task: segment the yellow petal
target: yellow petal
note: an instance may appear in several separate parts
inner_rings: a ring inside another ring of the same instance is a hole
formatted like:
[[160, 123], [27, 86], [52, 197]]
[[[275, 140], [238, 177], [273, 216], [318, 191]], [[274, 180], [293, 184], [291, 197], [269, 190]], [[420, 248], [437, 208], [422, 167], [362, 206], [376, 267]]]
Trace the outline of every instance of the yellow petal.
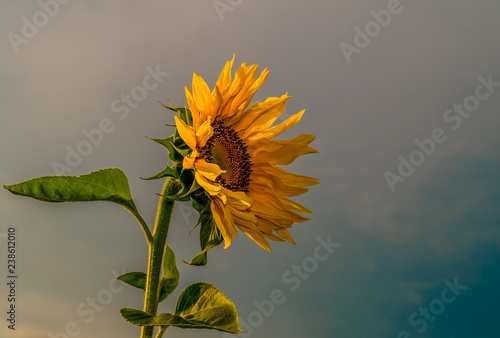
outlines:
[[217, 85], [216, 85], [212, 93], [212, 115], [213, 119], [217, 118], [220, 114], [219, 110], [221, 105], [223, 101], [223, 99], [219, 89]]
[[188, 169], [192, 168], [195, 162], [198, 155], [198, 154], [197, 150], [193, 150], [189, 155], [184, 157], [183, 162], [183, 167], [184, 169]]
[[251, 206], [252, 198], [249, 197], [245, 192], [241, 191], [239, 191], [235, 192], [229, 189], [223, 187], [222, 190], [227, 197], [228, 197], [229, 205], [239, 210], [244, 210], [250, 207]]
[[290, 186], [285, 184], [281, 181], [275, 177], [267, 175], [259, 175], [255, 173], [252, 176], [252, 190], [256, 190], [267, 191], [276, 194], [278, 194], [289, 197], [292, 196], [297, 196], [303, 194], [310, 190], [304, 187]]
[[224, 97], [231, 83], [231, 70], [234, 62], [235, 56], [233, 53], [233, 57], [231, 61], [227, 61], [216, 84], [216, 86], [220, 91], [223, 97]]
[[198, 184], [206, 191], [211, 195], [216, 195], [220, 192], [222, 187], [218, 184], [214, 182], [212, 182], [207, 179], [197, 170], [195, 173], [195, 178]]
[[319, 180], [315, 178], [291, 173], [289, 171], [268, 163], [259, 163], [253, 165], [252, 169], [254, 174], [262, 176], [270, 175], [282, 182], [285, 185], [291, 187], [306, 187], [314, 185], [319, 183]]
[[282, 230], [276, 230], [276, 233], [281, 237], [287, 240], [290, 244], [294, 245], [296, 244], [293, 238], [289, 232], [285, 229], [280, 229]]
[[283, 211], [287, 212], [291, 210], [304, 214], [312, 216], [313, 212], [296, 202], [292, 201], [285, 197], [279, 194], [261, 190], [256, 187], [254, 187], [252, 192], [259, 195], [259, 199], [270, 206]]
[[209, 87], [206, 83], [198, 74], [194, 73], [192, 85], [193, 93], [194, 100], [200, 112], [200, 116], [202, 123], [208, 114], [211, 107], [211, 95]]
[[221, 170], [219, 166], [217, 164], [213, 163], [209, 163], [205, 160], [199, 158], [196, 162], [196, 166], [197, 172], [198, 172], [206, 178], [212, 181], [216, 181], [214, 180], [222, 173], [226, 172], [225, 170]]
[[249, 136], [246, 141], [250, 143], [262, 138], [270, 139], [280, 134], [296, 125], [300, 120], [304, 114], [305, 110], [300, 111], [300, 112], [293, 115], [283, 122], [273, 127], [267, 129], [263, 131], [257, 132]]
[[213, 199], [210, 203], [210, 207], [215, 221], [218, 228], [220, 230], [225, 242], [224, 249], [230, 246], [232, 239], [231, 233], [228, 228], [229, 227], [228, 220], [224, 217], [224, 213], [223, 208], [225, 207], [221, 205], [219, 199]]
[[266, 250], [270, 252], [272, 252], [272, 250], [265, 238], [261, 235], [256, 232], [252, 231], [248, 229], [243, 226], [239, 226], [237, 227], [260, 246]]
[[262, 162], [279, 165], [288, 165], [293, 162], [296, 158], [305, 154], [314, 153], [318, 153], [318, 151], [312, 147], [306, 146], [315, 139], [315, 135], [306, 134], [302, 134], [290, 140], [284, 140], [262, 139], [252, 144], [252, 146], [248, 148], [250, 156], [260, 162]]
[[200, 148], [205, 146], [206, 142], [212, 137], [213, 133], [213, 129], [211, 125], [212, 120], [211, 116], [208, 116], [204, 123], [197, 129], [195, 134], [197, 139], [197, 144]]
[[192, 150], [196, 150], [196, 140], [195, 133], [194, 129], [186, 124], [186, 123], [176, 116], [174, 116], [175, 121], [176, 123], [176, 127], [179, 134], [184, 141]]
[[267, 99], [264, 102], [258, 103], [247, 109], [240, 120], [234, 124], [234, 130], [241, 133], [241, 139], [245, 139], [256, 131], [260, 131], [269, 128], [274, 122], [283, 112], [286, 106], [286, 100], [291, 97], [286, 94], [280, 97], [272, 97]]
[[199, 112], [197, 108], [192, 94], [189, 88], [186, 85], [185, 90], [186, 96], [193, 120], [193, 127], [197, 130], [201, 124]]

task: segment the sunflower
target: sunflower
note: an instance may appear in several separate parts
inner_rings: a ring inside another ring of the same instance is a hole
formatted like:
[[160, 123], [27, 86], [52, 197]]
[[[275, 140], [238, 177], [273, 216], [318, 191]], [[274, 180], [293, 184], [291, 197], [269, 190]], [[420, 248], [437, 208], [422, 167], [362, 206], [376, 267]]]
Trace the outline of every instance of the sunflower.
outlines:
[[192, 116], [192, 127], [179, 118], [175, 117], [177, 131], [191, 151], [182, 161], [183, 169], [193, 169], [196, 181], [210, 197], [210, 208], [217, 226], [223, 236], [226, 248], [230, 245], [233, 237], [237, 237], [237, 228], [266, 250], [272, 251], [267, 240], [295, 242], [287, 229], [294, 224], [309, 220], [297, 213], [312, 215], [311, 211], [288, 198], [302, 194], [309, 190], [306, 187], [319, 183], [317, 179], [288, 172], [277, 165], [289, 165], [300, 155], [319, 152], [308, 145], [315, 139], [315, 135], [303, 134], [289, 140], [273, 140], [274, 137], [289, 129], [299, 122], [305, 110], [290, 117], [280, 124], [271, 126], [284, 111], [287, 100], [291, 97], [287, 94], [250, 105], [253, 96], [266, 79], [269, 72], [265, 69], [257, 79], [257, 65], [248, 66], [244, 63], [240, 66], [231, 81], [231, 72], [234, 59], [234, 55], [232, 60], [227, 62], [212, 92], [205, 81], [195, 73], [193, 77], [192, 90], [185, 88], [188, 103]]

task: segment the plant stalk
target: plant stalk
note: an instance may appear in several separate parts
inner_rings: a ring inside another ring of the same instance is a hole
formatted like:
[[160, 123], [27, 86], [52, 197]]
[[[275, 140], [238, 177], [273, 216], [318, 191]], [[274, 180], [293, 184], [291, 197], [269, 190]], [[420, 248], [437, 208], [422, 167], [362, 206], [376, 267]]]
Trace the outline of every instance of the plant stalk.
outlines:
[[[175, 195], [181, 187], [180, 183], [173, 178], [168, 177], [164, 184], [160, 198], [157, 213], [153, 235], [153, 241], [149, 246], [148, 269], [145, 296], [144, 311], [154, 316], [157, 314], [161, 269], [171, 217], [175, 200], [169, 199], [168, 195]], [[141, 332], [141, 338], [153, 338], [154, 326], [143, 326]]]

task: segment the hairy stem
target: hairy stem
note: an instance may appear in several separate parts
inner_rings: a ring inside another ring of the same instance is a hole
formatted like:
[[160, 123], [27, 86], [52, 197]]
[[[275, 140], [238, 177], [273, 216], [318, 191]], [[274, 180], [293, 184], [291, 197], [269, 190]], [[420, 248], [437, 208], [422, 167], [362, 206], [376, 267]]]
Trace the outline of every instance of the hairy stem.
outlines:
[[[155, 224], [153, 235], [153, 241], [149, 248], [148, 270], [145, 296], [144, 311], [155, 316], [157, 312], [159, 295], [160, 277], [164, 252], [169, 228], [172, 211], [173, 211], [174, 201], [167, 196], [177, 194], [182, 185], [176, 180], [169, 177], [165, 182], [162, 191], [159, 202]], [[142, 327], [141, 338], [152, 338], [154, 327], [150, 326], [148, 327]]]

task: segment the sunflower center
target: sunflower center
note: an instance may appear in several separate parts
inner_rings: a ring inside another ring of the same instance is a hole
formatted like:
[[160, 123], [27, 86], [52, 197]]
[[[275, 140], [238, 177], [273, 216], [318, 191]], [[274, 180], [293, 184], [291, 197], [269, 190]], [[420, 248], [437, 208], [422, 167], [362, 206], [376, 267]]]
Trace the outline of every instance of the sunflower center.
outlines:
[[200, 157], [208, 162], [217, 164], [222, 170], [226, 170], [226, 173], [222, 173], [216, 178], [216, 182], [233, 191], [243, 191], [248, 192], [248, 187], [250, 179], [251, 169], [250, 157], [247, 151], [247, 147], [235, 131], [230, 127], [216, 120], [212, 124], [213, 134], [203, 147], [199, 149]]

